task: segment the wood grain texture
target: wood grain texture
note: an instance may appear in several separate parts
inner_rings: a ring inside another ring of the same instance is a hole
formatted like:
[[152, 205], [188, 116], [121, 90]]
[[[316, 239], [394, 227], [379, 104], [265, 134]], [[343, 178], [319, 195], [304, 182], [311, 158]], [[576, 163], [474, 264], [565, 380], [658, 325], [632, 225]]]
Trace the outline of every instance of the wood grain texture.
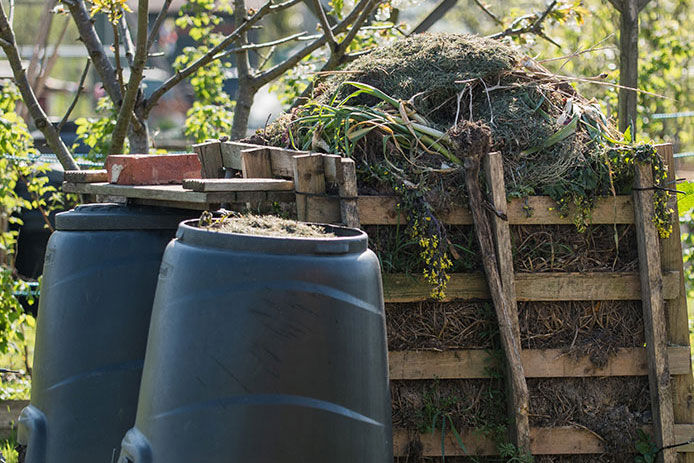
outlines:
[[273, 178], [270, 154], [266, 148], [254, 148], [243, 150], [240, 154], [241, 158], [242, 174], [244, 178]]
[[303, 221], [326, 223], [322, 219], [323, 210], [315, 207], [310, 200], [324, 194], [326, 189], [323, 157], [319, 154], [306, 154], [292, 157], [294, 176], [294, 186], [296, 193], [297, 215], [298, 220]]
[[[641, 300], [640, 275], [634, 272], [594, 272], [592, 273], [515, 273], [516, 298], [519, 301]], [[403, 274], [382, 274], [385, 302], [415, 302], [430, 299], [431, 285], [418, 276]], [[446, 289], [446, 300], [461, 299], [490, 299], [484, 275], [480, 273], [453, 273]], [[680, 294], [679, 281], [680, 274], [675, 270], [663, 274], [663, 294], [666, 300], [676, 298]]]
[[294, 182], [290, 180], [270, 178], [263, 179], [251, 178], [238, 178], [226, 179], [221, 178], [217, 179], [184, 179], [182, 185], [184, 189], [201, 192], [227, 192], [250, 191], [294, 191]]
[[[654, 441], [658, 448], [674, 444], [674, 418], [672, 389], [667, 352], [667, 337], [660, 252], [658, 233], [653, 223], [654, 214], [653, 195], [653, 179], [650, 164], [636, 164], [635, 169], [635, 180], [634, 203], [636, 231], [638, 250], [645, 337], [649, 370], [649, 388], [654, 425]], [[671, 463], [676, 462], [676, 452], [671, 449], [661, 451], [658, 457], [658, 462]]]
[[106, 169], [101, 169], [99, 170], [87, 170], [71, 171], [69, 170], [64, 172], [64, 181], [78, 183], [85, 183], [108, 182], [108, 175]]
[[[587, 358], [575, 359], [566, 354], [562, 349], [523, 349], [521, 355], [526, 378], [606, 377], [611, 376], [648, 376], [648, 368], [645, 348], [623, 348], [609, 357], [607, 364], [599, 369]], [[443, 351], [389, 351], [390, 380], [413, 380], [437, 378], [442, 379], [481, 379], [489, 377], [489, 367], [494, 358], [491, 353], [480, 349], [460, 349]], [[668, 347], [668, 356], [672, 374], [683, 374], [689, 370], [690, 361], [689, 350], [685, 347]]]
[[[501, 288], [508, 303], [508, 323], [510, 327], [510, 332], [514, 339], [514, 343], [520, 346], [520, 334], [516, 296], [511, 238], [509, 224], [506, 218], [507, 210], [506, 194], [501, 153], [495, 152], [484, 156], [483, 161], [484, 169], [491, 198], [490, 202], [495, 212], [487, 211], [488, 220], [491, 225], [494, 241], [498, 270], [501, 282]], [[529, 397], [507, 386], [507, 402], [510, 416], [512, 420], [509, 430], [511, 441], [520, 449], [527, 452], [530, 448], [529, 403]], [[522, 374], [526, 368], [524, 362], [518, 372], [506, 365], [506, 374]], [[527, 383], [520, 391], [527, 390]], [[528, 373], [524, 373], [522, 380], [524, 380]]]
[[219, 178], [224, 177], [225, 173], [224, 168], [221, 150], [221, 143], [218, 141], [209, 141], [204, 143], [193, 145], [193, 151], [197, 154], [201, 164], [201, 178]]
[[[665, 301], [665, 309], [669, 344], [682, 346], [689, 350], [690, 344], [686, 294], [682, 264], [682, 248], [680, 230], [676, 223], [669, 238], [661, 240], [661, 262], [663, 272], [676, 272], [678, 279], [677, 285], [679, 290], [678, 297]], [[675, 423], [694, 423], [694, 380], [690, 361], [688, 370], [677, 373], [671, 357], [670, 362], [670, 369], [672, 385], [674, 418]], [[656, 147], [668, 166], [668, 182], [675, 182], [676, 176], [672, 144], [665, 144]], [[678, 218], [677, 195], [671, 195], [669, 207], [673, 210], [673, 217]], [[685, 463], [694, 463], [694, 453], [685, 454]], [[686, 440], [694, 436], [693, 431]], [[676, 441], [682, 442], [681, 438]]]
[[340, 214], [342, 223], [347, 226], [358, 228], [360, 224], [359, 214], [357, 204], [358, 191], [357, 187], [356, 166], [354, 160], [346, 158], [341, 158], [337, 170], [338, 183], [339, 187], [340, 205]]

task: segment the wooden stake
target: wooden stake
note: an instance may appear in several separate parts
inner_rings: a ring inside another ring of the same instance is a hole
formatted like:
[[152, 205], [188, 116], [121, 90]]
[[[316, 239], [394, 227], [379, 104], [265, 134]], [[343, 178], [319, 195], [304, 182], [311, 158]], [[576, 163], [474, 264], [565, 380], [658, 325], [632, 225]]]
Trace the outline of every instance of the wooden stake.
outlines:
[[356, 228], [360, 227], [359, 215], [357, 203], [358, 192], [357, 187], [356, 168], [354, 160], [346, 158], [341, 158], [340, 162], [337, 166], [337, 173], [339, 189], [341, 215], [342, 221], [346, 226]]
[[469, 203], [475, 230], [480, 247], [484, 269], [487, 279], [492, 300], [494, 304], [499, 326], [501, 340], [506, 359], [507, 377], [510, 388], [510, 398], [514, 423], [515, 444], [521, 451], [530, 452], [530, 442], [528, 422], [529, 400], [529, 395], [522, 362], [517, 312], [515, 317], [508, 289], [503, 287], [501, 278], [499, 274], [499, 264], [492, 239], [492, 235], [489, 219], [485, 213], [481, 189], [479, 181], [480, 157], [476, 155], [465, 157], [466, 182], [469, 198]]
[[[674, 444], [674, 419], [672, 390], [667, 351], [667, 339], [665, 309], [662, 287], [663, 283], [658, 235], [653, 222], [654, 217], [652, 168], [650, 164], [640, 164], [636, 166], [634, 200], [635, 222], [638, 250], [646, 345], [649, 368], [649, 387], [654, 425], [655, 443], [659, 448]], [[658, 463], [676, 463], [676, 450], [668, 449], [658, 453]]]
[[241, 151], [242, 174], [244, 178], [273, 178], [269, 149], [264, 148], [253, 148]]
[[[509, 225], [507, 217], [507, 205], [505, 185], [503, 173], [503, 161], [500, 152], [494, 152], [484, 157], [484, 166], [487, 180], [492, 198], [492, 205], [496, 211], [487, 213], [491, 222], [495, 240], [499, 274], [501, 279], [501, 286], [505, 298], [508, 302], [508, 314], [511, 331], [514, 341], [520, 351], [520, 334], [516, 296], [512, 250]], [[529, 405], [528, 401], [523, 403], [523, 396], [515, 397], [513, 388], [509, 387], [507, 392], [510, 415], [515, 419], [509, 431], [512, 441], [516, 443], [517, 447], [526, 451], [530, 451], [530, 433], [529, 420], [527, 412]], [[526, 413], [520, 413], [516, 411], [525, 409]], [[511, 370], [507, 368], [507, 374], [513, 374]]]
[[[663, 272], [677, 272], [678, 282], [678, 294], [676, 298], [665, 302], [665, 310], [667, 318], [668, 340], [669, 344], [690, 347], [686, 293], [684, 282], [681, 238], [678, 223], [678, 215], [677, 194], [672, 194], [669, 206], [673, 211], [673, 226], [671, 235], [667, 239], [661, 240], [662, 249], [661, 260]], [[680, 375], [672, 376], [673, 406], [675, 423], [689, 424], [694, 422], [694, 378], [692, 374], [691, 361], [687, 372]], [[675, 188], [676, 175], [675, 170], [673, 148], [671, 144], [657, 146], [659, 154], [664, 157], [668, 170], [668, 182], [671, 188]], [[694, 453], [683, 454], [685, 463], [694, 463]]]
[[193, 146], [193, 151], [197, 154], [202, 166], [201, 171], [202, 178], [222, 178], [225, 174], [222, 158], [221, 146], [221, 142], [214, 140], [203, 143], [194, 145]]
[[325, 183], [324, 164], [322, 156], [319, 154], [295, 155], [292, 160], [293, 164], [295, 189], [296, 193], [297, 215], [298, 220], [303, 221], [313, 221], [315, 216], [318, 216], [320, 211], [312, 210], [311, 205], [311, 199], [316, 195], [324, 195], [326, 190]]

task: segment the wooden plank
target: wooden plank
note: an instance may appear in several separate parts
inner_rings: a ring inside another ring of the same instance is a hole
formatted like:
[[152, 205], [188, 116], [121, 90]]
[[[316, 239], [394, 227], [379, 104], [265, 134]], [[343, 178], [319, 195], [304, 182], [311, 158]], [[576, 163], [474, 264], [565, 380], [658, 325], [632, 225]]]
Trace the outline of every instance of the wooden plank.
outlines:
[[193, 145], [193, 151], [197, 154], [201, 164], [201, 174], [202, 178], [220, 178], [224, 177], [225, 173], [222, 157], [221, 148], [221, 142], [217, 140], [213, 140], [202, 143]]
[[338, 155], [326, 154], [323, 155], [324, 165], [325, 179], [328, 184], [337, 184], [339, 180], [338, 175], [339, 170], [338, 165], [340, 164], [342, 157]]
[[229, 141], [225, 142], [221, 142], [220, 147], [222, 157], [222, 161], [225, 168], [238, 170], [242, 170], [241, 151], [247, 149], [258, 148], [259, 145], [237, 142], [238, 141]]
[[[602, 437], [584, 428], [565, 426], [550, 428], [530, 428], [531, 444], [532, 455], [544, 455], [601, 454], [605, 451]], [[467, 429], [457, 429], [466, 449], [461, 448], [452, 432], [448, 431], [444, 436], [444, 447], [446, 456], [483, 456], [498, 455], [498, 451], [492, 439], [488, 438], [473, 430]], [[393, 431], [393, 441], [394, 457], [406, 457], [409, 442], [415, 437], [419, 439], [422, 445], [422, 457], [440, 457], [442, 453], [441, 442], [441, 431], [436, 431], [415, 436], [412, 432], [397, 427]], [[676, 425], [674, 431], [679, 442], [685, 442], [691, 438], [694, 425]], [[678, 447], [677, 451], [692, 451], [688, 447]], [[650, 426], [641, 427], [647, 433], [653, 432]]]
[[[546, 196], [531, 196], [524, 199], [513, 199], [508, 204], [508, 217], [510, 225], [574, 224], [571, 216], [561, 217], [556, 209], [557, 205], [552, 199]], [[392, 196], [359, 196], [358, 204], [361, 225], [394, 225], [406, 222], [395, 209], [399, 198]], [[634, 224], [633, 199], [629, 196], [604, 197], [598, 200], [591, 218], [591, 224]], [[467, 208], [457, 206], [448, 213], [441, 216], [442, 221], [451, 225], [472, 225], [472, 218]], [[331, 207], [339, 207], [337, 204]]]
[[[658, 234], [653, 222], [654, 214], [653, 195], [653, 179], [650, 164], [637, 164], [635, 168], [634, 203], [636, 231], [641, 281], [642, 304], [644, 317], [644, 327], [649, 369], [649, 388], [654, 425], [654, 442], [659, 448], [674, 444], [674, 418], [672, 388], [667, 355], [667, 337], [660, 253]], [[667, 448], [657, 456], [659, 462], [672, 463], [676, 462], [676, 451]]]
[[325, 194], [326, 190], [323, 159], [321, 154], [308, 154], [306, 155], [298, 155], [293, 157], [294, 175], [294, 182], [296, 194], [297, 212], [297, 216], [299, 221], [321, 222], [322, 214], [322, 210], [314, 208], [309, 201], [309, 199]]
[[19, 415], [23, 408], [29, 405], [29, 400], [4, 400], [0, 402], [0, 438], [8, 438], [11, 436], [12, 432], [16, 425]]
[[248, 149], [241, 151], [241, 156], [242, 174], [244, 178], [273, 178], [272, 171], [270, 153], [266, 148], [258, 148]]
[[294, 175], [293, 164], [293, 156], [309, 154], [305, 151], [301, 151], [291, 150], [273, 147], [267, 147], [270, 153], [273, 176], [282, 177], [293, 179]]
[[223, 179], [184, 179], [182, 185], [184, 189], [201, 192], [225, 192], [248, 191], [294, 191], [294, 182], [290, 180], [268, 178], [264, 179], [250, 178], [241, 178]]
[[227, 202], [236, 202], [236, 193], [215, 193], [195, 192], [183, 189], [182, 185], [120, 185], [105, 183], [87, 183], [83, 184], [77, 183], [63, 182], [63, 190], [64, 192], [120, 196], [128, 198], [132, 198], [185, 203], [203, 204]]
[[[639, 274], [634, 272], [555, 273], [516, 273], [515, 279], [517, 301], [570, 301], [593, 300], [641, 300], [641, 295]], [[411, 302], [428, 300], [431, 292], [431, 286], [419, 276], [403, 274], [382, 274], [385, 302]], [[484, 275], [480, 273], [453, 273], [446, 289], [447, 302], [454, 299], [490, 299]], [[663, 276], [663, 292], [665, 299], [673, 299], [679, 296], [679, 272], [666, 272]]]
[[340, 214], [342, 223], [347, 226], [358, 228], [360, 225], [359, 214], [357, 206], [358, 191], [357, 187], [356, 166], [353, 159], [341, 158], [337, 167], [337, 178], [339, 187], [340, 205]]
[[[621, 348], [617, 353], [609, 356], [607, 364], [601, 368], [596, 368], [588, 358], [575, 359], [569, 356], [561, 349], [523, 349], [521, 355], [526, 378], [606, 377], [611, 376], [646, 376], [648, 371], [645, 347]], [[417, 380], [437, 378], [442, 379], [481, 379], [489, 377], [489, 366], [495, 357], [489, 352], [479, 349], [462, 349], [443, 351], [389, 351], [390, 380]], [[668, 347], [668, 355], [672, 374], [684, 374], [688, 371], [690, 362], [689, 351], [686, 347]]]
[[[510, 348], [517, 349], [518, 357], [522, 359], [520, 332], [518, 318], [512, 249], [509, 224], [506, 218], [507, 210], [506, 194], [501, 153], [495, 152], [482, 157], [488, 187], [491, 194], [491, 203], [496, 213], [488, 212], [488, 219], [492, 229], [496, 254], [497, 268], [500, 278], [501, 288], [508, 303], [507, 320], [504, 322], [510, 324], [510, 334], [513, 338]], [[529, 395], [525, 380], [524, 363], [517, 365], [511, 365], [507, 363], [505, 368], [507, 377], [511, 375], [520, 376], [512, 381], [506, 381], [507, 387], [507, 405], [511, 423], [509, 430], [511, 441], [520, 450], [528, 452], [530, 447], [529, 404]], [[508, 387], [512, 383], [515, 387]]]
[[[671, 195], [671, 200], [669, 206], [673, 211], [674, 223], [671, 235], [667, 239], [661, 240], [661, 262], [663, 272], [675, 272], [678, 276], [678, 287], [679, 291], [677, 297], [666, 301], [665, 307], [668, 336], [668, 340], [671, 345], [679, 345], [689, 349], [690, 344], [686, 294], [682, 264], [682, 248], [680, 230], [677, 224], [678, 210], [677, 195]], [[694, 423], [694, 381], [690, 362], [687, 370], [678, 375], [675, 370], [671, 357], [670, 362], [671, 375], [676, 375], [671, 378], [673, 394], [673, 406], [675, 423]], [[673, 188], [676, 177], [672, 144], [665, 144], [656, 147], [668, 166], [668, 181]], [[686, 455], [685, 463], [694, 463], [694, 453]], [[681, 442], [694, 438], [694, 431], [686, 439], [676, 438], [676, 442]], [[693, 450], [694, 446], [690, 446]]]
[[106, 169], [100, 169], [98, 170], [83, 170], [71, 171], [69, 170], [64, 172], [64, 181], [78, 183], [85, 183], [108, 182], [108, 177]]

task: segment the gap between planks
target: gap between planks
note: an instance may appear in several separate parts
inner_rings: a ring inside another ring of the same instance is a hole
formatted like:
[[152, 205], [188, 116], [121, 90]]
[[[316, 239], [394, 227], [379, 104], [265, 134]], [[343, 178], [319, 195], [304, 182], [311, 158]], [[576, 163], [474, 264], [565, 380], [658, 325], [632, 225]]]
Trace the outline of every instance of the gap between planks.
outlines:
[[[641, 300], [640, 274], [633, 272], [551, 273], [515, 273], [516, 296], [518, 301]], [[418, 276], [403, 274], [383, 274], [384, 298], [388, 303], [424, 301], [430, 299], [431, 285]], [[455, 273], [450, 276], [446, 291], [446, 301], [457, 299], [489, 299], [489, 293], [484, 275], [480, 273]], [[680, 274], [675, 271], [663, 272], [663, 297], [668, 300], [678, 297], [680, 289]]]
[[[588, 358], [574, 359], [560, 349], [525, 349], [520, 352], [526, 378], [559, 378], [582, 377], [633, 376], [646, 376], [648, 372], [646, 352], [644, 347], [620, 348], [615, 354], [609, 356], [607, 364], [602, 368], [595, 367]], [[442, 351], [389, 351], [389, 372], [391, 380], [416, 380], [437, 378], [442, 379], [481, 379], [489, 377], [489, 366], [495, 357], [484, 349], [461, 349]], [[690, 351], [688, 346], [668, 347], [671, 375], [684, 375], [689, 373]]]

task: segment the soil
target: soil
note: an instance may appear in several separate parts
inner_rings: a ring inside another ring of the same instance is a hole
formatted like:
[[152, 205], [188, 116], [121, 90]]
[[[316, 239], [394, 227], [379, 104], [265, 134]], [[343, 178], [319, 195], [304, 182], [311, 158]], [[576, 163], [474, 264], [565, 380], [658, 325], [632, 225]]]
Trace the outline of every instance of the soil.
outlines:
[[336, 236], [334, 233], [327, 231], [325, 227], [269, 215], [261, 216], [250, 214], [245, 214], [218, 220], [213, 220], [208, 224], [203, 226], [212, 231], [262, 236], [283, 237], [289, 236], [294, 237], [300, 237], [327, 238]]

